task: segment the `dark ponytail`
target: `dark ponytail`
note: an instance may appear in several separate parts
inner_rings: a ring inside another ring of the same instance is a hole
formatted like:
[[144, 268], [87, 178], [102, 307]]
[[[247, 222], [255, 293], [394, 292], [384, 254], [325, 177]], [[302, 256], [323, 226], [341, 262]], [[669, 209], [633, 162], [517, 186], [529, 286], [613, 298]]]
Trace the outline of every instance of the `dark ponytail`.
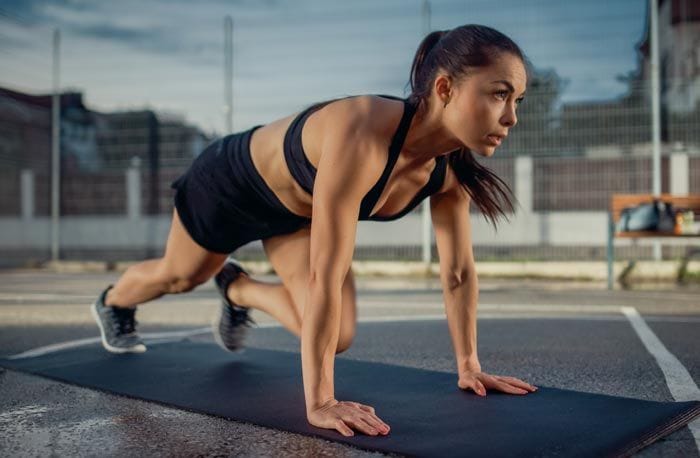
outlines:
[[[433, 48], [448, 31], [434, 31], [427, 35], [420, 44], [415, 56], [411, 67], [410, 84], [413, 92], [409, 98], [415, 101], [418, 96], [416, 88], [421, 87], [422, 79], [419, 80], [419, 74], [423, 74], [426, 73], [426, 64], [425, 66], [426, 57]], [[430, 60], [434, 63], [434, 59]]]
[[478, 163], [473, 154], [468, 148], [461, 148], [448, 154], [448, 163], [454, 172], [459, 182], [465, 189], [479, 210], [492, 224], [497, 231], [498, 217], [504, 216], [508, 220], [507, 213], [514, 213], [513, 196], [510, 187], [490, 169]]
[[[510, 53], [518, 57], [525, 63], [525, 58], [518, 45], [505, 35], [489, 27], [478, 25], [464, 25], [451, 30], [430, 32], [419, 45], [412, 64], [410, 78], [411, 93], [408, 100], [416, 106], [418, 111], [427, 109], [433, 82], [439, 69], [443, 71], [455, 80], [468, 74], [470, 68], [488, 66], [500, 53]], [[471, 151], [466, 147], [448, 153], [448, 163], [458, 179], [482, 214], [497, 228], [498, 219], [502, 216], [508, 218], [508, 214], [514, 212], [513, 193], [509, 186], [488, 168], [479, 164]]]

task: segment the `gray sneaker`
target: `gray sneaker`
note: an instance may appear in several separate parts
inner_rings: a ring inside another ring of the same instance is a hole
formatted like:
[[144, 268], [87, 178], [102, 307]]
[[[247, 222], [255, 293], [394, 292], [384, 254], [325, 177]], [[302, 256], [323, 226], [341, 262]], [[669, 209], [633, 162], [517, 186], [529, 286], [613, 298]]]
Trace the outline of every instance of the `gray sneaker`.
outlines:
[[250, 317], [248, 308], [241, 306], [230, 301], [226, 294], [229, 285], [241, 275], [249, 275], [235, 259], [229, 258], [217, 275], [213, 279], [222, 298], [219, 314], [212, 327], [214, 337], [219, 346], [230, 352], [239, 353], [244, 351], [244, 347], [243, 343], [250, 327], [256, 322]]
[[134, 317], [136, 311], [136, 307], [128, 308], [106, 306], [104, 302], [108, 291], [114, 286], [110, 284], [100, 295], [91, 308], [92, 314], [99, 327], [101, 334], [101, 340], [105, 349], [113, 353], [142, 353], [146, 351], [146, 347], [136, 332], [136, 326], [137, 322]]

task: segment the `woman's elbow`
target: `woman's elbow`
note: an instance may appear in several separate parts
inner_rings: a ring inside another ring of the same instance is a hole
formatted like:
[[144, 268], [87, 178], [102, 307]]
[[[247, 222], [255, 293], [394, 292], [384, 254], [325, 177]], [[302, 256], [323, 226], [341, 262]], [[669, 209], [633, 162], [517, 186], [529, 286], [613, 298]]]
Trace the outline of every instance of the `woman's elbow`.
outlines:
[[344, 281], [345, 274], [347, 274], [347, 271], [343, 273], [342, 269], [330, 267], [326, 268], [311, 268], [309, 273], [308, 282], [308, 287], [310, 291], [314, 288], [320, 288], [333, 290], [334, 289], [340, 289]]
[[468, 282], [472, 282], [477, 280], [476, 270], [474, 264], [469, 266], [459, 268], [449, 269], [445, 276], [444, 281], [448, 290], [453, 290]]

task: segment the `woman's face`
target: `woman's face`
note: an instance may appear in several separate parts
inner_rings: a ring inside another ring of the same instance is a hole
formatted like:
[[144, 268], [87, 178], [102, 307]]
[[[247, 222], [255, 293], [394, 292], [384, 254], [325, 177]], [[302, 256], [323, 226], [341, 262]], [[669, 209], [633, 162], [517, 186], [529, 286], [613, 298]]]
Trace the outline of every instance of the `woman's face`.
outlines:
[[444, 108], [443, 119], [447, 130], [466, 147], [483, 157], [490, 157], [517, 122], [516, 109], [523, 98], [526, 86], [526, 71], [520, 58], [509, 53], [502, 53], [490, 66], [471, 69], [470, 74], [451, 85], [449, 104]]

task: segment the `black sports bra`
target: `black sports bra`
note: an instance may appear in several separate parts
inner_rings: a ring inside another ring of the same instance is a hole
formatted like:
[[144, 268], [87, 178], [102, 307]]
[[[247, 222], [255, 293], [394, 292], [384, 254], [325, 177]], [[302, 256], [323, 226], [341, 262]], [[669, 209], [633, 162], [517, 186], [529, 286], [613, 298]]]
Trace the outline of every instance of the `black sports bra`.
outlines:
[[[358, 220], [388, 221], [401, 218], [417, 206], [422, 200], [438, 191], [443, 184], [446, 171], [447, 161], [445, 156], [438, 156], [429, 180], [405, 208], [396, 214], [388, 216], [370, 215], [380, 196], [388, 180], [402, 148], [411, 120], [415, 113], [415, 106], [405, 99], [387, 95], [375, 94], [381, 97], [404, 101], [404, 111], [398, 127], [393, 137], [389, 150], [389, 157], [383, 173], [377, 182], [362, 200]], [[291, 123], [285, 135], [284, 142], [284, 153], [286, 162], [291, 174], [300, 186], [311, 195], [317, 170], [308, 159], [302, 147], [301, 134], [306, 119], [315, 111], [325, 104], [317, 104], [310, 107], [301, 112]]]

